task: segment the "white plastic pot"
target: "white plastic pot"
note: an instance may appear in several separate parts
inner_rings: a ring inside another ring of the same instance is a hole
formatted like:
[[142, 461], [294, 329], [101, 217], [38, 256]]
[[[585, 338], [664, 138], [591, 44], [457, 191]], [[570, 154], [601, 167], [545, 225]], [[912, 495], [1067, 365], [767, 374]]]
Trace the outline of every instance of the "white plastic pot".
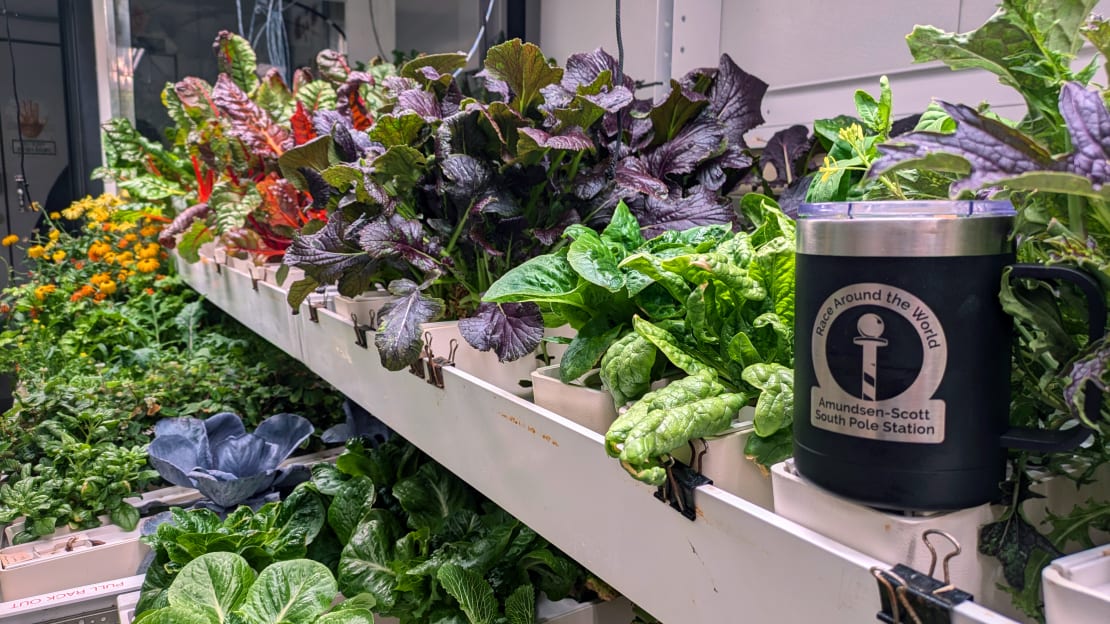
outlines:
[[141, 592], [129, 592], [131, 593], [122, 594], [117, 597], [117, 613], [120, 624], [131, 624], [135, 616], [135, 611]]
[[[792, 459], [772, 466], [772, 479], [774, 512], [781, 516], [890, 565], [902, 563], [922, 572], [929, 572], [931, 554], [922, 540], [923, 533], [931, 528], [941, 530], [953, 536], [961, 546], [962, 553], [950, 561], [951, 580], [958, 587], [973, 594], [976, 601], [989, 607], [1016, 616], [1010, 597], [996, 586], [1004, 581], [997, 560], [979, 553], [977, 548], [979, 531], [982, 526], [996, 520], [998, 509], [986, 504], [962, 510], [913, 516], [885, 512], [865, 506], [835, 495], [805, 480], [795, 471]], [[942, 558], [954, 549], [940, 536], [930, 539]], [[934, 575], [941, 576], [939, 563]]]
[[539, 368], [531, 372], [532, 386], [536, 404], [604, 436], [609, 427], [617, 417], [617, 410], [614, 405], [612, 395], [604, 389], [596, 389], [574, 384], [565, 384], [560, 380], [558, 364]]
[[346, 297], [337, 293], [332, 299], [333, 311], [340, 316], [348, 320], [357, 319], [358, 324], [365, 325], [377, 326], [377, 315], [384, 306], [397, 298], [384, 290], [376, 290], [364, 293], [355, 297]]
[[609, 601], [596, 601], [588, 603], [580, 603], [570, 599], [553, 602], [541, 596], [537, 603], [537, 624], [628, 624], [634, 617], [631, 604], [627, 599], [622, 597]]
[[483, 352], [472, 347], [460, 334], [457, 321], [427, 323], [423, 327], [424, 333], [430, 338], [434, 357], [448, 357], [453, 340], [458, 345], [455, 355], [455, 367], [479, 378], [512, 394], [522, 397], [531, 397], [531, 388], [520, 385], [521, 381], [530, 379], [531, 372], [538, 367], [538, 359], [531, 355], [512, 362], [500, 362], [494, 350]]
[[714, 486], [769, 510], [773, 509], [774, 501], [770, 474], [745, 456], [744, 450], [748, 439], [754, 432], [752, 421], [754, 414], [754, 407], [746, 406], [728, 431], [706, 439], [707, 450], [701, 461], [701, 474], [712, 480]]
[[1057, 559], [1042, 571], [1046, 621], [1049, 624], [1105, 624], [1110, 621], [1110, 544]]
[[287, 292], [290, 285], [304, 278], [305, 274], [302, 269], [294, 267], [289, 267], [285, 280], [279, 284], [277, 278], [277, 273], [282, 265], [278, 264], [266, 264], [267, 282], [278, 286]]
[[0, 550], [0, 598], [8, 601], [134, 575], [149, 548], [140, 541], [140, 529], [128, 532], [112, 525], [49, 538]]

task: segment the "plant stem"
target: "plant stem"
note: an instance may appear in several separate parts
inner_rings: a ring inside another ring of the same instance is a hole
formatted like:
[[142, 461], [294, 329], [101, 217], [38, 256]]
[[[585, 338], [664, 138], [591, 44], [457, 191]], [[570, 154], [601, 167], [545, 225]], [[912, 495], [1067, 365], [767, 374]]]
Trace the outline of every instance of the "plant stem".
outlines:
[[1085, 220], [1085, 216], [1087, 201], [1085, 197], [1074, 195], [1068, 195], [1067, 199], [1068, 211], [1068, 225], [1072, 232], [1082, 239], [1086, 239], [1087, 235], [1087, 230]]

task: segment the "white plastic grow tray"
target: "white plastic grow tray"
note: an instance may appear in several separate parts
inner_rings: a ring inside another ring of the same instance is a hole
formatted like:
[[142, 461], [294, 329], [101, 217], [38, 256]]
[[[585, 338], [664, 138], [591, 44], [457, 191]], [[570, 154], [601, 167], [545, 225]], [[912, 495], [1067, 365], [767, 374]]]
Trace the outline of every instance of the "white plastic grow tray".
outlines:
[[140, 530], [124, 531], [114, 524], [20, 545], [0, 549], [0, 598], [9, 601], [128, 576], [135, 573], [149, 549], [140, 539]]
[[1110, 545], [1105, 545], [1054, 560], [1042, 573], [1047, 624], [1107, 624], [1110, 620]]
[[[631, 479], [604, 450], [602, 436], [456, 368], [443, 368], [444, 388], [440, 389], [409, 373], [385, 371], [372, 344], [367, 348], [355, 345], [351, 323], [321, 312], [315, 324], [303, 305], [299, 316], [304, 364], [396, 431], [644, 609], [667, 624], [719, 624], [736, 621], [847, 624], [875, 621], [881, 597], [871, 568], [890, 568], [900, 561], [876, 559], [711, 485], [698, 488], [694, 496], [696, 521], [690, 521], [653, 497], [655, 489]], [[973, 601], [953, 608], [952, 623], [1001, 623], [1014, 621]], [[276, 338], [261, 330], [261, 337]]]
[[0, 603], [0, 621], [4, 624], [74, 623], [95, 624], [116, 622], [118, 615], [117, 596], [137, 591], [141, 587], [144, 577], [140, 575], [121, 578]]

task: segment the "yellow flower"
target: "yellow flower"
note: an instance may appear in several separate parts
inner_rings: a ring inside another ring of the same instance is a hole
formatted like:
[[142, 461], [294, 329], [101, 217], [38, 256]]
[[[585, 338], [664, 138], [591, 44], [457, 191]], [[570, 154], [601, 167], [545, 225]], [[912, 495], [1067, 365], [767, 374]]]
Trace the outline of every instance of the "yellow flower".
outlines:
[[99, 291], [108, 295], [115, 293], [117, 289], [117, 283], [111, 280], [107, 280], [109, 281], [104, 282], [99, 285]]
[[[135, 242], [139, 237], [134, 233], [127, 233], [123, 238], [130, 242]], [[120, 224], [116, 227], [120, 231], [125, 231], [124, 225], [126, 224]], [[132, 226], [133, 228], [133, 224], [129, 224]], [[130, 229], [129, 227], [125, 229]]]
[[822, 174], [821, 178], [821, 182], [826, 182], [831, 175], [837, 171], [835, 160], [831, 159], [830, 156], [826, 155], [823, 161], [823, 166], [818, 170]]
[[140, 230], [140, 235], [145, 238], [150, 238], [155, 236], [159, 233], [160, 229], [159, 227], [151, 225], [147, 225]]
[[82, 202], [76, 202], [62, 211], [61, 212], [63, 217], [68, 220], [76, 220], [82, 217], [85, 211], [85, 208]]
[[137, 257], [141, 259], [157, 258], [160, 253], [160, 246], [156, 243], [149, 243], [141, 248], [137, 248]]
[[66, 257], [66, 252], [62, 250], [59, 250], [53, 253], [52, 258], [55, 263], [59, 263], [63, 261]]
[[157, 259], [148, 258], [139, 261], [136, 265], [137, 270], [142, 273], [153, 273], [159, 268], [160, 264]]
[[99, 285], [105, 282], [111, 281], [111, 277], [109, 273], [103, 272], [94, 275], [90, 277], [89, 282], [95, 286]]
[[[133, 229], [138, 226], [133, 222], [128, 222], [121, 222], [116, 225], [117, 231], [128, 231]], [[130, 236], [134, 236], [133, 234]]]
[[134, 274], [134, 271], [122, 270], [117, 274], [117, 279], [121, 282], [126, 282], [129, 277]]
[[134, 254], [129, 251], [125, 252], [116, 254], [115, 259], [116, 263], [123, 267], [127, 267], [134, 263]]
[[115, 263], [117, 254], [110, 251], [105, 253], [101, 256], [101, 260], [107, 263]]
[[107, 259], [107, 254], [112, 253], [111, 246], [105, 243], [97, 242], [90, 245], [87, 252], [87, 256], [90, 261], [98, 261], [102, 259]]
[[34, 259], [38, 259], [42, 258], [45, 254], [45, 248], [40, 245], [34, 245], [27, 250], [27, 254], [30, 258]]
[[61, 213], [57, 211], [52, 211], [54, 212], [49, 213], [48, 217], [53, 220], [56, 220], [61, 218]]
[[88, 354], [84, 352], [82, 352], [78, 355], [83, 358], [87, 358], [88, 356]]
[[52, 241], [56, 241], [59, 239], [60, 235], [60, 231], [53, 229], [48, 233], [48, 238]]
[[54, 293], [57, 289], [56, 285], [52, 284], [39, 285], [41, 286], [36, 287], [34, 293], [36, 298], [40, 301], [44, 300], [48, 295]]
[[840, 129], [838, 133], [838, 138], [852, 144], [856, 144], [864, 140], [863, 129], [859, 124], [853, 123], [849, 127]]
[[15, 234], [10, 234], [0, 239], [0, 244], [6, 247], [12, 246], [19, 241], [19, 236]]

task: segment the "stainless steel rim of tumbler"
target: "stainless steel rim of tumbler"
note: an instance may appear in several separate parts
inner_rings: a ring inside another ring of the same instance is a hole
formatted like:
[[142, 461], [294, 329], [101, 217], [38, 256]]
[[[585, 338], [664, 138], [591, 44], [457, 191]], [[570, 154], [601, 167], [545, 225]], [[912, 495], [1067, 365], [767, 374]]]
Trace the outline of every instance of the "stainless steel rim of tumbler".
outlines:
[[838, 219], [802, 218], [797, 221], [797, 253], [812, 255], [860, 257], [947, 257], [997, 255], [1011, 252], [1012, 246], [1009, 236], [1014, 217], [1003, 217]]

